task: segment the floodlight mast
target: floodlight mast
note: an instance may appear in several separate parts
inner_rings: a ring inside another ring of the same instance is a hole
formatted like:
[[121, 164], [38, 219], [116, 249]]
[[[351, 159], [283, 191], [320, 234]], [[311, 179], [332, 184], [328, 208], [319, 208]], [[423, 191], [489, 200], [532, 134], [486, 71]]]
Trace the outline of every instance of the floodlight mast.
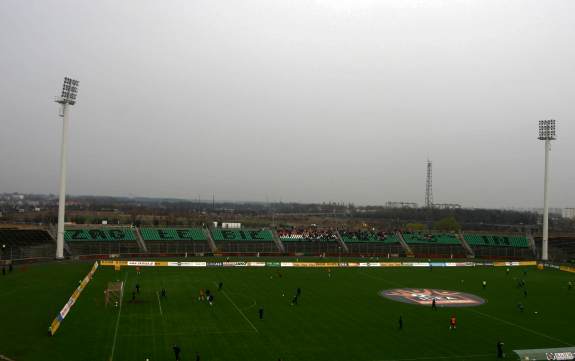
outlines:
[[539, 135], [538, 140], [545, 140], [545, 163], [544, 186], [544, 199], [543, 222], [542, 251], [541, 259], [545, 261], [548, 260], [548, 235], [549, 201], [548, 197], [549, 177], [549, 154], [551, 147], [551, 141], [556, 139], [556, 128], [554, 119], [547, 120], [543, 120], [539, 121]]
[[64, 234], [65, 212], [66, 188], [67, 158], [67, 146], [69, 115], [69, 106], [70, 106], [75, 104], [78, 90], [79, 81], [66, 77], [65, 76], [61, 96], [56, 98], [55, 102], [59, 103], [61, 106], [61, 110], [60, 115], [63, 119], [61, 153], [61, 162], [60, 179], [59, 196], [58, 219], [57, 238], [56, 259], [64, 259]]

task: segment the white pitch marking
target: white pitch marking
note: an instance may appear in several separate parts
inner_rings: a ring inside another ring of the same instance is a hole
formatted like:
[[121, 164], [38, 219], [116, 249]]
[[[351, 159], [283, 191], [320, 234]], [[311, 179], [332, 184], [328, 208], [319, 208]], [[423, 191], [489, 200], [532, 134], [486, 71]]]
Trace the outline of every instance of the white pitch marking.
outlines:
[[545, 334], [534, 330], [514, 323], [482, 312], [476, 310], [470, 309], [468, 310], [472, 312], [473, 312], [500, 322], [516, 327], [534, 334], [539, 336], [547, 338], [551, 340], [560, 342], [568, 346], [572, 346], [572, 344], [562, 340]]
[[257, 333], [259, 333], [258, 329], [252, 323], [243, 312], [234, 302], [227, 294], [226, 292], [222, 290], [222, 294], [230, 301], [235, 308], [250, 325], [254, 330]]
[[110, 361], [113, 361], [114, 356], [115, 352], [117, 337], [117, 335], [119, 327], [119, 323], [121, 315], [123, 300], [123, 290], [127, 283], [128, 273], [127, 271], [125, 274], [124, 286], [123, 284], [120, 300], [119, 311], [115, 327], [114, 337], [113, 338], [113, 344], [111, 354]]
[[162, 316], [163, 318], [163, 313], [160, 299], [159, 294], [159, 292], [156, 292], [156, 294], [159, 306], [160, 313]]
[[[511, 322], [479, 311], [469, 308], [467, 310], [484, 316], [492, 319], [521, 329], [539, 336], [547, 338], [554, 341], [557, 341], [569, 346], [573, 345], [562, 340], [528, 328]], [[394, 282], [367, 274], [362, 272], [358, 273], [371, 278], [376, 279], [392, 284], [396, 285], [400, 287], [405, 287], [395, 282]], [[384, 361], [383, 359], [379, 361]], [[392, 361], [391, 359], [387, 361]]]

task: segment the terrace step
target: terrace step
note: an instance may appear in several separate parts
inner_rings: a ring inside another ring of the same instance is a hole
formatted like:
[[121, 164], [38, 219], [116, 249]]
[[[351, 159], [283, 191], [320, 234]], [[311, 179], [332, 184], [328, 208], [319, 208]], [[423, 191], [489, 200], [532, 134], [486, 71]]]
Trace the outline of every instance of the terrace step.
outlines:
[[217, 247], [212, 237], [210, 230], [207, 228], [202, 228], [202, 230], [208, 241], [208, 243], [212, 252], [213, 253], [217, 253], [218, 251]]
[[[57, 229], [55, 225], [51, 224], [46, 230], [50, 235], [55, 243], [57, 244]], [[64, 243], [63, 245], [64, 249], [64, 253], [71, 257], [74, 256], [70, 247], [66, 241], [64, 239]]]
[[140, 249], [143, 253], [148, 253], [148, 250], [144, 240], [140, 232], [140, 229], [135, 227], [134, 228], [136, 236], [136, 240]]
[[281, 253], [285, 253], [285, 248], [275, 229], [271, 229], [271, 230], [273, 237], [274, 242], [278, 248], [278, 249]]
[[397, 231], [395, 234], [398, 239], [400, 244], [401, 244], [405, 251], [407, 257], [414, 257], [414, 253], [413, 252], [409, 246], [405, 241], [401, 232]]
[[531, 249], [535, 258], [538, 259], [539, 257], [537, 248], [535, 242], [534, 238], [531, 232], [528, 232], [526, 236], [527, 239], [529, 243], [529, 246]]
[[460, 241], [462, 245], [467, 251], [470, 258], [474, 258], [475, 256], [475, 254], [473, 250], [467, 242], [464, 237], [462, 232], [460, 230], [457, 234], [457, 236]]
[[346, 244], [343, 240], [338, 230], [336, 230], [335, 233], [338, 242], [342, 248], [345, 252], [345, 253], [349, 253], [349, 249]]

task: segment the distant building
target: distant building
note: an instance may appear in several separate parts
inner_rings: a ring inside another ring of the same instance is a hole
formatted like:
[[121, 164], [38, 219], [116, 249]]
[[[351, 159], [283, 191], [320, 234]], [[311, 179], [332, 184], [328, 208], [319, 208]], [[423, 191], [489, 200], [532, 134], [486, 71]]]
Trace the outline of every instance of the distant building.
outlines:
[[[563, 209], [559, 208], [551, 208], [550, 206], [549, 210], [549, 214], [556, 217], [561, 217], [563, 214]], [[536, 208], [538, 209], [534, 209], [534, 210], [537, 214], [542, 215], [543, 213], [543, 208]]]
[[228, 222], [224, 222], [221, 224], [221, 228], [228, 229], [240, 229], [241, 227], [241, 223], [234, 223]]
[[409, 202], [392, 202], [388, 201], [387, 203], [386, 201], [386, 207], [393, 208], [417, 208], [418, 206], [418, 204], [417, 203]]
[[433, 206], [434, 208], [445, 209], [460, 209], [463, 207], [459, 204], [449, 203], [441, 203], [443, 204], [438, 203], [434, 203]]
[[575, 219], [575, 208], [564, 208], [562, 212], [563, 219], [564, 218]]

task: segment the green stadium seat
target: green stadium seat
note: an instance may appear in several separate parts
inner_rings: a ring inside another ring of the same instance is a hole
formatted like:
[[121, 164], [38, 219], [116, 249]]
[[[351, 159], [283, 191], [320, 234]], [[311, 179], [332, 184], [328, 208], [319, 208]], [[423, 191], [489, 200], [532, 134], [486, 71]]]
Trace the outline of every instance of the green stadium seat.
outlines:
[[140, 231], [142, 238], [146, 241], [191, 241], [206, 241], [207, 237], [206, 236], [201, 228], [141, 228]]
[[65, 230], [64, 239], [71, 242], [80, 241], [136, 241], [136, 237], [134, 231], [130, 228], [97, 228], [92, 229], [71, 229]]
[[237, 229], [222, 229], [219, 228], [211, 230], [212, 237], [214, 241], [254, 241], [273, 242], [273, 233], [269, 230], [259, 230]]
[[493, 235], [465, 234], [464, 238], [470, 246], [477, 246], [500, 247], [527, 248], [529, 247], [529, 243], [527, 237], [523, 236], [511, 235]]
[[385, 233], [381, 232], [377, 233], [375, 232], [359, 231], [353, 232], [343, 231], [339, 231], [340, 235], [342, 239], [345, 243], [380, 243], [391, 244], [400, 243], [396, 235], [392, 233]]
[[450, 233], [428, 233], [426, 234], [418, 232], [403, 232], [402, 234], [403, 238], [407, 244], [426, 244], [449, 245], [460, 245], [460, 242], [456, 234]]

